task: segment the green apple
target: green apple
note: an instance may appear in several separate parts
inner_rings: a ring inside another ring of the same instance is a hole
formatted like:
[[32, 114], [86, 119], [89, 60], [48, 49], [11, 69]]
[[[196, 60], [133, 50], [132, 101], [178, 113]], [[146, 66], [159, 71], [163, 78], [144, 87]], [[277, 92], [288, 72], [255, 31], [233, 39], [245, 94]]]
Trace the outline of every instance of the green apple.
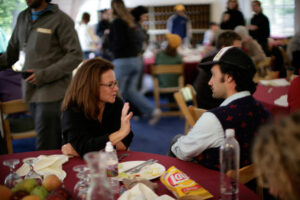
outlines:
[[13, 188], [12, 187], [12, 192], [21, 191], [19, 190], [24, 191], [25, 191], [29, 193], [37, 186], [38, 186], [38, 182], [34, 179], [26, 179], [20, 182]]
[[30, 195], [33, 195], [38, 196], [42, 199], [44, 199], [48, 196], [49, 192], [47, 191], [45, 187], [41, 186], [39, 186], [35, 187], [31, 192]]

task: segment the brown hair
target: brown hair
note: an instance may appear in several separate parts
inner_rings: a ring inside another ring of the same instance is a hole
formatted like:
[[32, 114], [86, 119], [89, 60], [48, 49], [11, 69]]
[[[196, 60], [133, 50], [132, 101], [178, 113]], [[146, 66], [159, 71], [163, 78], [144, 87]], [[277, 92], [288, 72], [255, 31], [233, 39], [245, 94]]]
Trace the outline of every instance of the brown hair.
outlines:
[[113, 13], [113, 15], [120, 18], [125, 21], [128, 25], [128, 26], [132, 28], [135, 27], [134, 19], [133, 17], [126, 8], [124, 4], [123, 0], [112, 0], [111, 2], [111, 6]]
[[114, 68], [113, 64], [105, 59], [99, 58], [95, 58], [93, 59], [85, 60], [80, 66], [78, 70], [72, 80], [66, 92], [62, 105], [62, 110], [65, 110], [73, 106], [84, 112], [85, 116], [89, 119], [97, 120], [99, 113], [98, 102], [99, 104], [99, 83], [101, 82], [101, 78], [102, 74], [109, 70], [113, 70]]
[[269, 124], [262, 127], [259, 131], [259, 133], [255, 140], [252, 156], [253, 156], [253, 161], [255, 165], [256, 174], [258, 175], [260, 184], [270, 183], [270, 177], [274, 180], [271, 182], [278, 185], [286, 198], [292, 200], [300, 199], [300, 194], [297, 188], [300, 183], [300, 118], [300, 112], [296, 112], [291, 115], [281, 119], [280, 121], [274, 124]]
[[227, 30], [221, 33], [220, 34], [217, 38], [216, 43], [216, 47], [217, 49], [221, 49], [224, 45], [225, 47], [228, 46], [232, 46], [235, 40], [240, 40], [241, 42], [242, 38], [238, 35], [240, 34], [238, 34], [232, 30]]

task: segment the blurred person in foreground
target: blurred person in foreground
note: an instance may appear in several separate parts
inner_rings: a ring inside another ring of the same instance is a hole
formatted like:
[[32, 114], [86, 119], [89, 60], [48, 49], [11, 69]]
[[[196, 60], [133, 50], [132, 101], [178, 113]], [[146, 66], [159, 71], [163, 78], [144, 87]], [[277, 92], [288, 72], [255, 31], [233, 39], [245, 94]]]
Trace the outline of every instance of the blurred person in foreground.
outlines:
[[16, 26], [15, 26], [6, 51], [0, 57], [0, 69], [10, 68], [17, 60], [24, 60], [24, 65], [22, 70], [32, 74], [22, 81], [22, 92], [24, 101], [29, 103], [29, 109], [35, 123], [35, 129], [37, 133], [36, 150], [60, 149], [62, 143], [60, 119], [61, 113], [60, 108], [63, 97], [71, 79], [72, 71], [82, 61], [82, 52], [73, 21], [70, 17], [60, 10], [56, 4], [51, 4], [49, 0], [26, 0], [28, 8], [21, 12], [18, 17]]
[[185, 9], [184, 5], [180, 4], [179, 4], [174, 7], [175, 12], [176, 13], [169, 17], [169, 18], [167, 21], [167, 29], [170, 33], [174, 34], [178, 34], [181, 37], [183, 46], [187, 46], [190, 45], [190, 41], [192, 37], [192, 28], [191, 21], [185, 13]]
[[146, 116], [150, 117], [149, 124], [152, 125], [156, 124], [159, 120], [161, 115], [161, 110], [156, 108], [138, 89], [138, 82], [139, 76], [143, 68], [143, 64], [141, 59], [138, 55], [137, 39], [136, 30], [136, 25], [133, 17], [129, 12], [125, 6], [123, 0], [111, 0], [111, 7], [113, 14], [114, 19], [113, 20], [110, 27], [110, 32], [109, 36], [110, 46], [114, 56], [113, 65], [114, 63], [116, 76], [119, 83], [120, 92], [124, 99], [132, 104], [137, 107], [139, 111], [143, 112]]
[[259, 131], [254, 142], [252, 155], [255, 166], [255, 171], [258, 176], [259, 183], [263, 186], [269, 188], [270, 194], [283, 200], [300, 200], [300, 194], [299, 186], [300, 182], [300, 142], [300, 113], [299, 111], [285, 117], [274, 123], [271, 123], [262, 127]]
[[199, 118], [194, 126], [186, 135], [176, 135], [171, 142], [171, 151], [168, 155], [175, 156], [182, 160], [197, 162], [206, 167], [215, 170], [219, 170], [219, 148], [223, 142], [225, 137], [225, 130], [230, 128], [235, 130], [235, 136], [240, 145], [240, 166], [243, 167], [251, 163], [251, 154], [250, 147], [256, 131], [268, 118], [270, 114], [265, 109], [262, 104], [254, 99], [252, 95], [256, 89], [256, 85], [253, 81], [253, 77], [256, 71], [253, 62], [249, 56], [243, 52], [240, 48], [229, 46], [221, 49], [211, 62], [202, 63], [202, 67], [211, 69], [212, 75], [209, 84], [212, 89], [212, 94], [214, 98], [220, 98], [225, 99], [219, 107], [207, 111]]
[[[211, 87], [208, 84], [209, 81], [211, 77], [211, 73], [209, 68], [207, 69], [201, 68], [203, 67], [198, 67], [198, 74], [195, 81], [193, 85], [196, 91], [196, 97], [198, 105], [199, 108], [208, 109], [216, 108], [217, 107], [221, 104], [224, 99], [219, 99], [213, 98], [212, 93]], [[206, 63], [204, 62], [212, 61], [215, 56], [218, 52], [218, 51], [224, 47], [231, 46], [233, 46], [241, 48], [241, 38], [238, 34], [231, 30], [226, 30], [221, 33], [218, 37], [216, 41], [216, 49], [211, 52], [207, 55], [201, 60], [201, 63]]]
[[64, 154], [82, 157], [86, 152], [97, 151], [103, 149], [108, 141], [111, 141], [117, 150], [127, 150], [133, 138], [133, 134], [130, 128], [130, 120], [132, 117], [132, 112], [128, 113], [129, 109], [129, 104], [127, 103], [123, 104], [122, 100], [117, 95], [119, 89], [117, 83], [112, 63], [101, 58], [93, 58], [95, 59], [85, 60], [76, 73], [70, 85], [67, 90], [65, 97], [62, 104], [62, 132], [65, 145], [63, 145], [61, 149]]

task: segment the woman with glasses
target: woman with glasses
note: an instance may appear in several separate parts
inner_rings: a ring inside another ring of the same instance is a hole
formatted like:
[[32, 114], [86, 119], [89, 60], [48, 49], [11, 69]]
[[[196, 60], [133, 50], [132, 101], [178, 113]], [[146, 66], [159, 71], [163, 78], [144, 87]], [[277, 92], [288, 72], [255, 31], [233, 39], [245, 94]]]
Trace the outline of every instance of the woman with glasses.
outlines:
[[117, 150], [127, 150], [133, 138], [133, 134], [130, 128], [130, 120], [132, 117], [132, 112], [128, 113], [129, 109], [129, 104], [127, 103], [123, 104], [122, 100], [117, 96], [118, 90], [119, 90], [114, 72], [114, 67], [111, 62], [100, 58], [93, 58], [95, 59], [85, 60], [76, 73], [67, 90], [62, 105], [62, 131], [64, 144], [61, 149], [65, 155], [82, 156], [88, 152], [102, 150], [105, 146], [106, 142], [111, 141]]

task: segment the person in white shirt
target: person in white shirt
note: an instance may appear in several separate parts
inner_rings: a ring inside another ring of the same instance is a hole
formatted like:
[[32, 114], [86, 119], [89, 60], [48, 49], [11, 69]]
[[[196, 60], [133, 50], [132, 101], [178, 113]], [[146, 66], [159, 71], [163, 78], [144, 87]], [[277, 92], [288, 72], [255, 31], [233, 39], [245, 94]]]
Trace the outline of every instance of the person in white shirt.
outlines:
[[252, 79], [256, 71], [253, 62], [249, 56], [243, 52], [240, 48], [229, 46], [221, 49], [212, 61], [201, 64], [199, 66], [211, 68], [212, 76], [208, 84], [211, 86], [214, 98], [221, 98], [225, 99], [221, 105], [217, 108], [212, 109], [204, 113], [198, 120], [194, 126], [186, 135], [176, 136], [171, 143], [169, 155], [174, 156], [182, 160], [192, 161], [201, 154], [203, 158], [197, 161], [208, 168], [215, 169], [219, 169], [219, 148], [224, 140], [224, 131], [229, 128], [235, 129], [237, 139], [241, 147], [241, 167], [250, 164], [250, 146], [256, 130], [259, 126], [267, 120], [269, 116], [269, 112], [264, 109], [263, 105], [254, 99], [251, 94], [254, 92], [256, 87]]
[[97, 46], [99, 41], [99, 37], [95, 34], [93, 27], [89, 26], [88, 24], [90, 20], [90, 14], [85, 12], [86, 13], [83, 13], [81, 22], [80, 22], [76, 28], [78, 35], [81, 47], [84, 55], [84, 59], [94, 58], [95, 56], [95, 52], [96, 52], [98, 47]]

